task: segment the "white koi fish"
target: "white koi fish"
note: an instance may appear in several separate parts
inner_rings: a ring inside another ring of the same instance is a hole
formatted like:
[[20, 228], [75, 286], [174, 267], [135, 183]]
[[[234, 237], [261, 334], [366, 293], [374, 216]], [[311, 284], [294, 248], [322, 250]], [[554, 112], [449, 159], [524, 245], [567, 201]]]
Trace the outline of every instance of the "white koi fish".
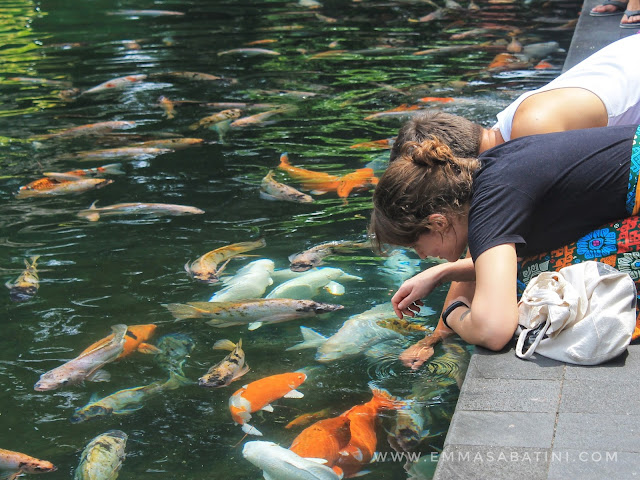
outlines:
[[321, 268], [314, 268], [302, 274], [275, 287], [265, 298], [281, 298], [308, 299], [312, 298], [320, 292], [323, 288], [333, 295], [342, 295], [345, 291], [344, 287], [335, 280], [357, 280], [362, 281], [361, 277], [350, 275], [338, 268], [326, 267]]
[[175, 215], [198, 214], [203, 214], [204, 211], [196, 207], [180, 205], [159, 203], [121, 203], [103, 207], [96, 207], [97, 200], [88, 209], [79, 211], [77, 215], [90, 221], [98, 221], [101, 215], [116, 215], [135, 214], [158, 215]]
[[273, 284], [271, 276], [274, 271], [274, 262], [268, 259], [260, 259], [254, 261], [243, 267], [232, 277], [228, 277], [222, 280], [224, 287], [213, 295], [210, 299], [209, 302], [232, 301], [246, 299], [261, 298], [267, 287]]
[[147, 75], [143, 74], [138, 74], [136, 75], [130, 75], [113, 79], [102, 83], [83, 92], [82, 91], [82, 95], [91, 94], [100, 92], [108, 90], [118, 89], [130, 86], [131, 84], [143, 81], [147, 79]]

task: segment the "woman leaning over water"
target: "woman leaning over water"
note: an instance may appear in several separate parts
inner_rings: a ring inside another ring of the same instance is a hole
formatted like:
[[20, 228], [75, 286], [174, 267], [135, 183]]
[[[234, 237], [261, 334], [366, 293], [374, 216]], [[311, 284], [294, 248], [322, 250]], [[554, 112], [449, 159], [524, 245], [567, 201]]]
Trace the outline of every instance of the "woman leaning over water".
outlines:
[[503, 348], [514, 335], [518, 319], [517, 301], [519, 268], [523, 265], [543, 265], [551, 270], [584, 260], [600, 260], [630, 274], [638, 286], [639, 272], [632, 269], [640, 264], [640, 228], [637, 215], [640, 208], [636, 195], [640, 165], [640, 126], [617, 126], [522, 137], [490, 149], [477, 158], [456, 158], [446, 145], [435, 138], [420, 143], [406, 142], [399, 157], [391, 163], [375, 189], [370, 231], [375, 246], [396, 245], [413, 248], [420, 257], [439, 257], [449, 261], [430, 268], [406, 281], [391, 299], [396, 314], [413, 316], [421, 301], [440, 284], [452, 282], [453, 300], [444, 307], [441, 319], [434, 333], [406, 350], [400, 357], [405, 365], [417, 368], [431, 355], [433, 343], [455, 332], [467, 342], [495, 350]]

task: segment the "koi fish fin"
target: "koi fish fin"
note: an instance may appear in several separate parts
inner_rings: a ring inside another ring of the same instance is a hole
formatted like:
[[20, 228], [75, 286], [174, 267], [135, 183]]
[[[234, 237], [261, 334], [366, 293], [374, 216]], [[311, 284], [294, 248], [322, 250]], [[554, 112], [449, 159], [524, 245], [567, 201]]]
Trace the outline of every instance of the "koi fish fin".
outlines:
[[184, 376], [177, 373], [173, 369], [169, 373], [169, 379], [162, 385], [163, 389], [170, 390], [179, 388], [183, 386], [191, 385], [195, 382], [193, 382]]
[[241, 377], [247, 373], [250, 369], [248, 365], [246, 364], [245, 364], [242, 369], [241, 369], [232, 376], [231, 382]]
[[176, 319], [181, 320], [192, 318], [202, 318], [202, 311], [191, 305], [175, 303], [169, 304], [163, 304], [163, 306], [169, 310]]
[[97, 402], [100, 398], [100, 397], [96, 392], [92, 393], [89, 400], [89, 404]]
[[[233, 351], [236, 347], [236, 344], [235, 344], [231, 341], [227, 339], [222, 339], [215, 342], [212, 348], [215, 350], [217, 349]], [[241, 342], [240, 345], [241, 347]]]
[[338, 476], [339, 480], [341, 480], [344, 478], [344, 474], [343, 470], [339, 467], [334, 465], [332, 468], [332, 469]]
[[280, 200], [276, 197], [267, 193], [262, 190], [260, 190], [259, 195], [259, 197], [265, 200], [273, 201], [277, 201]]
[[147, 343], [142, 342], [144, 343], [139, 344], [137, 348], [138, 351], [145, 354], [157, 354], [162, 353], [162, 350], [155, 346]]
[[133, 413], [143, 408], [143, 404], [138, 406], [132, 406], [115, 410], [112, 411], [112, 414], [117, 415], [128, 415]]
[[320, 334], [316, 332], [312, 329], [307, 327], [301, 326], [300, 329], [302, 334], [303, 340], [302, 342], [287, 348], [286, 351], [300, 350], [310, 348], [316, 348], [320, 346], [326, 342], [327, 338]]
[[329, 190], [311, 190], [310, 193], [316, 195], [323, 195], [329, 192], [327, 191]]
[[307, 460], [323, 465], [328, 463], [328, 461], [327, 460], [323, 458], [307, 457], [302, 457], [305, 458]]
[[377, 387], [373, 382], [369, 382], [369, 386], [372, 391], [373, 396], [373, 400], [376, 404], [378, 408], [389, 409], [397, 409], [406, 408], [408, 405], [408, 403], [390, 394], [387, 390]]
[[232, 258], [230, 258], [226, 260], [222, 265], [216, 272], [215, 274], [216, 276], [220, 276], [220, 275], [224, 270], [227, 265], [231, 259]]
[[121, 163], [112, 163], [114, 164], [109, 164], [105, 165], [102, 167], [103, 171], [103, 173], [114, 175], [118, 175], [125, 174], [125, 172], [121, 169], [122, 165]]
[[30, 258], [31, 264], [28, 264], [25, 259], [25, 265], [26, 263], [27, 267], [31, 267], [35, 268], [37, 260], [40, 258], [40, 255], [36, 255], [31, 257]]
[[242, 425], [242, 431], [249, 435], [263, 436], [261, 432], [254, 427], [246, 423]]
[[268, 404], [261, 408], [262, 411], [270, 412], [271, 414], [274, 410], [272, 405], [270, 404]]
[[11, 474], [5, 475], [0, 476], [0, 480], [15, 480], [20, 476], [23, 474], [21, 469], [20, 471]]
[[343, 285], [334, 281], [331, 281], [324, 287], [327, 292], [333, 295], [340, 296], [344, 294], [345, 293], [345, 289]]
[[304, 397], [304, 394], [296, 390], [292, 390], [283, 396], [285, 397], [283, 398], [300, 398]]
[[255, 330], [259, 328], [263, 325], [263, 322], [259, 321], [255, 321], [257, 322], [253, 322], [248, 325], [248, 330], [251, 331]]
[[48, 172], [43, 172], [43, 175], [47, 177], [53, 178], [54, 180], [71, 181], [75, 181], [79, 180], [83, 178], [83, 176], [68, 173]]
[[110, 373], [104, 370], [97, 370], [90, 375], [86, 377], [87, 382], [88, 381], [97, 382], [107, 382], [111, 380], [111, 376]]
[[351, 475], [350, 478], [354, 478], [363, 476], [368, 474], [372, 472], [369, 470], [361, 470], [355, 474]]
[[288, 167], [292, 165], [289, 163], [289, 159], [288, 154], [289, 153], [285, 152], [281, 154], [280, 159], [280, 163], [279, 167], [281, 168], [284, 166]]
[[212, 326], [216, 328], [224, 328], [232, 326], [243, 325], [246, 323], [242, 322], [221, 322], [218, 320], [213, 319], [204, 323], [208, 325]]

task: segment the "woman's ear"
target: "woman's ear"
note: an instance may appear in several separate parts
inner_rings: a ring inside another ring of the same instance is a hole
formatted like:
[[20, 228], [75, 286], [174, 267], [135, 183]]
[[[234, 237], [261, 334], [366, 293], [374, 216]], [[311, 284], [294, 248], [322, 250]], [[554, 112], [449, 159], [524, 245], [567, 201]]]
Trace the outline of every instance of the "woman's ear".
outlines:
[[428, 216], [428, 221], [430, 225], [430, 230], [437, 232], [443, 233], [445, 231], [450, 227], [450, 223], [446, 216], [439, 214], [432, 214]]

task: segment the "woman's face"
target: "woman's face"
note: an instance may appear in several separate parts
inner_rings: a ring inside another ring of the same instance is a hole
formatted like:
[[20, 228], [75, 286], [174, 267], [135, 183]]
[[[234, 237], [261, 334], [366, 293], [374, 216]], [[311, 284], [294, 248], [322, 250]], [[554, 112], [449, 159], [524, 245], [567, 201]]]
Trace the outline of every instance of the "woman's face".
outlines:
[[433, 229], [428, 230], [420, 235], [417, 242], [411, 246], [420, 258], [435, 257], [447, 260], [453, 262], [459, 259], [462, 255], [467, 245], [467, 228], [466, 221], [458, 219], [453, 219], [452, 222], [447, 221], [445, 226], [439, 228], [436, 224]]

